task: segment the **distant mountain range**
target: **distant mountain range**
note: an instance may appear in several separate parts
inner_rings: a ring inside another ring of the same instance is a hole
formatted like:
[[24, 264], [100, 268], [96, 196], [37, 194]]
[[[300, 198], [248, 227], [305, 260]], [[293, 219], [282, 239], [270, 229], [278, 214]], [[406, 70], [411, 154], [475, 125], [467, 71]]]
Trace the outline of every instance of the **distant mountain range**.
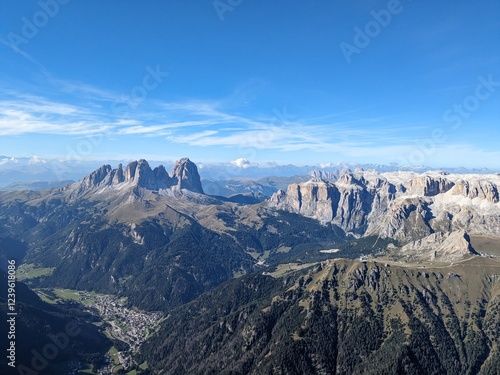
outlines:
[[[163, 309], [188, 302], [203, 292], [239, 274], [253, 272], [258, 262], [257, 258], [265, 252], [282, 246], [291, 246], [304, 241], [316, 241], [314, 237], [329, 241], [342, 236], [341, 231], [321, 235], [326, 229], [315, 220], [285, 213], [279, 220], [257, 201], [246, 202], [243, 196], [237, 196], [232, 199], [204, 194], [196, 164], [185, 158], [176, 162], [170, 174], [163, 166], [153, 168], [144, 160], [134, 161], [125, 166], [104, 165], [77, 182], [50, 190], [40, 191], [17, 191], [0, 193], [0, 235], [7, 239], [23, 238], [17, 258], [44, 267], [56, 267], [52, 275], [31, 281], [32, 285], [100, 290], [104, 292], [128, 296], [131, 303], [146, 309]], [[284, 228], [279, 231], [268, 231], [268, 227]], [[155, 287], [144, 289], [147, 282]], [[309, 228], [309, 233], [304, 233], [305, 228]]]
[[493, 375], [500, 364], [498, 307], [500, 295], [499, 270], [500, 242], [500, 175], [402, 171], [379, 172], [354, 169], [313, 170], [303, 176], [202, 180], [203, 169], [185, 157], [169, 165], [152, 165], [143, 159], [123, 164], [103, 164], [76, 182], [47, 190], [0, 191], [0, 260], [13, 259], [34, 269], [49, 270], [25, 281], [30, 288], [61, 288], [92, 291], [127, 298], [128, 307], [164, 313], [164, 320], [135, 356], [137, 364], [149, 362], [149, 373], [180, 374], [468, 374]]
[[[293, 178], [293, 180], [287, 180], [286, 183], [299, 182], [311, 174], [336, 175], [347, 170], [354, 171], [358, 169], [369, 170], [374, 170], [381, 173], [400, 170], [405, 171], [424, 172], [433, 169], [426, 166], [403, 166], [396, 164], [387, 165], [348, 163], [342, 162], [303, 166], [287, 165], [280, 165], [269, 163], [263, 165], [229, 162], [227, 163], [199, 163], [198, 167], [202, 182], [210, 194], [228, 196], [232, 194], [251, 192], [268, 196], [276, 191], [271, 184], [263, 183], [262, 179], [269, 178]], [[77, 181], [104, 164], [115, 165], [121, 164], [127, 165], [130, 160], [88, 161], [75, 159], [63, 160], [43, 158], [37, 155], [29, 157], [16, 157], [0, 156], [0, 189], [13, 190], [21, 190], [25, 188], [37, 190], [63, 185], [69, 181]], [[498, 172], [486, 169], [446, 168], [433, 168], [437, 170], [445, 170], [451, 173], [467, 173], [484, 174]], [[155, 167], [161, 165], [168, 169], [173, 168], [175, 161], [149, 161], [150, 166]], [[257, 186], [254, 190], [248, 187], [249, 180], [263, 186]], [[287, 187], [281, 184], [279, 188]]]
[[[125, 166], [103, 165], [79, 181], [52, 190], [9, 192], [0, 193], [0, 234], [14, 241], [22, 237], [26, 261], [55, 269], [53, 274], [38, 281], [39, 285], [78, 288], [98, 288], [107, 293], [123, 293], [145, 309], [171, 306], [186, 302], [204, 291], [229, 279], [235, 274], [252, 272], [264, 260], [268, 263], [281, 262], [285, 259], [316, 260], [321, 254], [304, 250], [334, 244], [341, 246], [346, 241], [372, 238], [371, 247], [360, 245], [365, 254], [381, 252], [395, 259], [450, 262], [477, 255], [482, 250], [473, 248], [470, 236], [500, 236], [499, 175], [454, 175], [438, 172], [420, 174], [412, 172], [341, 172], [324, 176], [326, 180], [315, 174], [306, 182], [291, 183], [285, 190], [280, 190], [274, 180], [266, 180], [278, 190], [268, 199], [253, 193], [233, 195], [229, 198], [205, 193], [197, 166], [186, 157], [176, 162], [169, 173], [163, 165], [152, 168], [146, 160], [134, 161]], [[174, 276], [153, 290], [136, 294], [139, 278], [162, 279], [167, 271]], [[349, 247], [351, 254], [360, 254]]]

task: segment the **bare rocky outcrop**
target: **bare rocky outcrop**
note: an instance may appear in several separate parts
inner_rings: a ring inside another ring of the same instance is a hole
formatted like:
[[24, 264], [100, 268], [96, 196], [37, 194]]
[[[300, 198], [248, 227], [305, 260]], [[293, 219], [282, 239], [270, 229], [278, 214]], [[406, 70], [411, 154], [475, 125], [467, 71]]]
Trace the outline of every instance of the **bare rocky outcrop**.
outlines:
[[200, 177], [196, 165], [187, 158], [181, 158], [175, 165], [172, 174], [172, 186], [179, 190], [184, 189], [190, 190], [190, 191], [202, 194], [204, 193], [202, 187]]
[[368, 211], [366, 202], [370, 200], [370, 196], [362, 186], [354, 183], [346, 183], [349, 179], [344, 179], [338, 184], [317, 179], [314, 179], [304, 183], [296, 183], [289, 185], [287, 192], [279, 191], [271, 198], [270, 203], [278, 208], [301, 214], [305, 216], [314, 218], [322, 222], [332, 222], [348, 230], [356, 231], [365, 224]]
[[143, 159], [129, 163], [125, 170], [124, 175], [124, 182], [135, 182], [139, 186], [147, 189], [154, 190], [169, 188], [172, 184], [172, 181], [166, 172], [164, 173], [158, 173], [158, 168], [163, 168], [164, 171], [163, 166], [159, 167], [153, 171], [150, 167], [146, 160]]
[[316, 219], [324, 223], [330, 222], [337, 225], [347, 232], [357, 236], [374, 236], [396, 239], [403, 245], [429, 236], [437, 232], [450, 233], [463, 230], [476, 234], [500, 234], [500, 212], [499, 193], [500, 177], [495, 175], [453, 175], [436, 172], [420, 174], [409, 172], [397, 172], [379, 173], [367, 171], [345, 172], [335, 181], [314, 178], [307, 182], [290, 185], [286, 192], [282, 190], [274, 194], [268, 202], [269, 206], [282, 209]]
[[469, 235], [464, 230], [460, 230], [449, 233], [439, 232], [430, 234], [429, 236], [411, 242], [402, 247], [400, 254], [404, 257], [408, 258], [413, 261], [431, 261], [452, 262], [460, 260], [467, 256], [478, 255], [471, 245]]
[[307, 182], [290, 184], [286, 192], [281, 190], [274, 194], [269, 201], [269, 205], [313, 218], [325, 223], [330, 222], [337, 225], [346, 231], [359, 234], [365, 231], [372, 216], [376, 216], [387, 207], [389, 203], [395, 196], [397, 191], [396, 187], [383, 178], [377, 178], [373, 180], [366, 180], [361, 175], [348, 172], [335, 181], [330, 181], [314, 178]]
[[323, 181], [313, 181], [306, 183], [296, 183], [289, 185], [286, 194], [282, 191], [275, 194], [274, 199], [278, 200], [283, 209], [302, 214], [309, 217], [314, 217], [321, 221], [327, 222], [332, 220], [334, 216], [333, 214], [332, 199], [338, 192], [335, 187], [328, 183]]
[[104, 165], [91, 173], [78, 183], [82, 191], [86, 189], [93, 188], [100, 185], [109, 175], [112, 171], [111, 165]]
[[498, 186], [489, 181], [485, 180], [468, 181], [462, 179], [457, 182], [451, 192], [455, 195], [461, 195], [468, 198], [472, 199], [477, 198], [486, 200], [493, 203], [499, 203], [499, 191]]
[[423, 196], [434, 196], [440, 194], [445, 193], [449, 190], [454, 186], [454, 182], [442, 177], [437, 177], [433, 176], [423, 175], [424, 176], [419, 176], [410, 181], [409, 188], [409, 193], [418, 195]]
[[433, 229], [429, 223], [432, 216], [428, 203], [425, 199], [418, 197], [413, 197], [409, 198], [405, 198], [392, 201], [390, 205], [385, 212], [381, 214], [377, 220], [371, 222], [366, 234], [371, 235], [377, 235], [384, 238], [392, 238], [404, 243], [409, 241], [418, 239], [426, 236], [432, 233]]
[[109, 165], [103, 165], [80, 181], [72, 185], [68, 188], [78, 195], [82, 194], [99, 192], [107, 187], [122, 188], [127, 186], [138, 187], [150, 190], [170, 189], [179, 191], [185, 189], [195, 193], [203, 194], [203, 191], [199, 174], [196, 165], [187, 158], [183, 158], [176, 162], [171, 177], [162, 165], [152, 169], [146, 160], [142, 159], [129, 163], [124, 169], [121, 163], [115, 170]]

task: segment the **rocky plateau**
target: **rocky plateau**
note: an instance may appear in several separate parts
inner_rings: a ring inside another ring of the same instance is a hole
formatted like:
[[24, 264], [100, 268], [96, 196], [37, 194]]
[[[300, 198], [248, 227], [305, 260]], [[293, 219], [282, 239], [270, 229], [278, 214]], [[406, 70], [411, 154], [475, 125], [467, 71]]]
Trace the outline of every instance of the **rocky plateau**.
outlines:
[[[466, 254], [474, 254], [467, 234], [500, 236], [500, 209], [499, 196], [500, 176], [495, 174], [483, 175], [448, 174], [444, 172], [428, 172], [421, 174], [410, 172], [397, 172], [379, 173], [359, 170], [355, 172], [347, 172], [335, 180], [329, 179], [314, 178], [307, 182], [290, 184], [286, 191], [280, 190], [271, 197], [268, 202], [269, 207], [300, 214], [317, 220], [323, 223], [331, 223], [339, 226], [347, 233], [357, 237], [366, 236], [397, 239], [404, 247], [404, 254], [413, 253], [412, 258], [451, 260]], [[422, 247], [432, 252], [424, 256], [421, 253]]]

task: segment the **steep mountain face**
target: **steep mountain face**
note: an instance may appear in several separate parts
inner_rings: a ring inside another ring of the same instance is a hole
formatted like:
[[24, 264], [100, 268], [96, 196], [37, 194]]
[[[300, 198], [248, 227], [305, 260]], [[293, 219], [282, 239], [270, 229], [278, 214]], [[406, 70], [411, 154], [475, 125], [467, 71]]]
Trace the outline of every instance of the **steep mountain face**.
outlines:
[[142, 348], [142, 354], [157, 374], [302, 374], [497, 374], [500, 367], [499, 336], [500, 286], [497, 261], [476, 258], [469, 263], [451, 268], [436, 268], [416, 269], [387, 264], [350, 262], [341, 260], [324, 262], [298, 274], [279, 277], [254, 275], [235, 280], [172, 312], [157, 333]]
[[446, 234], [464, 230], [470, 233], [500, 235], [500, 210], [499, 197], [500, 175], [449, 175], [441, 173], [431, 172], [420, 175], [408, 172], [392, 172], [380, 174], [373, 172], [359, 171], [355, 173], [346, 173], [336, 181], [315, 179], [305, 183], [291, 184], [286, 191], [277, 191], [268, 202], [270, 207], [282, 209], [316, 219], [324, 223], [329, 222], [336, 224], [348, 233], [358, 236], [363, 235], [372, 235], [395, 239], [403, 243], [415, 241], [439, 232]]
[[440, 194], [444, 194], [454, 186], [454, 182], [453, 182], [446, 178], [439, 176], [435, 176], [423, 175], [413, 178], [409, 183], [408, 190], [409, 194], [413, 194], [421, 196], [434, 196]]
[[471, 244], [469, 235], [464, 231], [456, 231], [448, 235], [441, 232], [435, 233], [423, 238], [409, 243], [402, 247], [401, 251], [401, 255], [412, 261], [435, 261], [454, 262], [459, 261], [471, 255], [479, 255], [473, 248]]
[[453, 191], [453, 194], [463, 196], [472, 199], [476, 198], [483, 199], [489, 202], [494, 203], [499, 203], [499, 192], [498, 183], [494, 183], [490, 181], [486, 180], [481, 180], [469, 182], [468, 180], [459, 179], [455, 184]]
[[175, 167], [174, 165], [172, 180], [177, 189], [186, 189], [198, 193], [203, 194], [203, 189], [201, 183], [200, 176], [197, 169], [196, 165], [187, 158], [183, 158], [176, 162]]
[[106, 188], [121, 189], [133, 186], [151, 190], [169, 189], [180, 191], [184, 189], [197, 193], [203, 194], [203, 191], [199, 174], [196, 165], [187, 158], [184, 158], [176, 162], [171, 177], [162, 165], [161, 165], [152, 170], [147, 161], [143, 159], [129, 163], [124, 170], [121, 163], [115, 170], [109, 165], [104, 165], [84, 178], [84, 179], [68, 187], [67, 190], [72, 191], [77, 195], [84, 194], [93, 194], [106, 191]]
[[336, 181], [327, 181], [315, 178], [305, 183], [298, 183], [289, 185], [287, 192], [279, 191], [270, 198], [269, 206], [301, 214], [308, 217], [312, 217], [324, 222], [332, 222], [348, 232], [361, 234], [365, 232], [371, 217], [384, 210], [395, 197], [397, 192], [404, 188], [392, 184], [384, 178], [366, 179], [362, 176], [346, 173]]

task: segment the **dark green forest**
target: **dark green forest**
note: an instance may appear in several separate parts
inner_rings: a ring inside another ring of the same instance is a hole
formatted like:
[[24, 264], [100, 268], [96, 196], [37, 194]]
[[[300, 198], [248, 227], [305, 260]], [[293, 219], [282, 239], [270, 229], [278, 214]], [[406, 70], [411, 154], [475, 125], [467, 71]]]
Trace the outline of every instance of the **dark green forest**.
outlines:
[[[382, 280], [381, 272], [388, 277], [394, 278], [395, 270], [366, 269], [360, 268], [352, 274], [345, 268], [335, 266], [331, 275], [320, 283], [317, 279], [321, 270], [306, 271], [280, 279], [259, 275], [251, 275], [230, 282], [171, 312], [159, 332], [142, 347], [141, 354], [152, 366], [152, 370], [166, 374], [355, 374], [450, 374], [498, 374], [500, 363], [498, 352], [498, 311], [499, 301], [479, 301], [476, 310], [472, 307], [467, 319], [456, 311], [447, 297], [445, 289], [438, 286], [432, 292], [419, 290], [419, 279], [424, 277], [398, 270], [398, 279], [407, 281], [390, 289]], [[392, 312], [396, 305], [402, 308], [398, 315]]]

